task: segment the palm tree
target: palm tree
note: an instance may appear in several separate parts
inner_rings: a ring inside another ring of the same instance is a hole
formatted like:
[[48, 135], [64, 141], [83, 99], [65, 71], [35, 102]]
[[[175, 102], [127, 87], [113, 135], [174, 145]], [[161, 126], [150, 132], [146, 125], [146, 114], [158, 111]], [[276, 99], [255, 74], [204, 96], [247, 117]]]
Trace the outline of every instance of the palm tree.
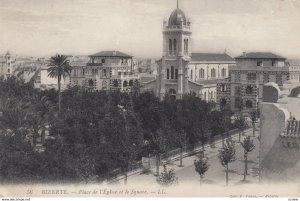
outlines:
[[57, 54], [57, 55], [50, 58], [48, 72], [48, 76], [54, 78], [52, 77], [57, 78], [58, 82], [58, 95], [59, 99], [58, 102], [59, 110], [59, 114], [61, 111], [61, 79], [67, 77], [69, 74], [69, 77], [72, 70], [72, 68], [69, 64], [69, 59], [68, 61], [67, 56]]

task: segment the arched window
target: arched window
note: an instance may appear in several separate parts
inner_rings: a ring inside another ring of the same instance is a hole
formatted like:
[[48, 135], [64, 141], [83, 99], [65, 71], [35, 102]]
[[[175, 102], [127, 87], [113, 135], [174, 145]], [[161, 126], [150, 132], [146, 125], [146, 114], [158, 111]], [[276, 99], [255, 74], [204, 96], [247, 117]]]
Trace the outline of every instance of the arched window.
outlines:
[[107, 81], [103, 81], [102, 84], [102, 90], [107, 90]]
[[224, 68], [222, 68], [221, 72], [221, 76], [224, 77], [226, 76], [226, 69]]
[[204, 77], [204, 69], [201, 68], [199, 71], [199, 78], [203, 79]]
[[206, 92], [204, 92], [204, 96], [203, 100], [207, 101], [206, 100]]
[[126, 81], [123, 82], [123, 87], [127, 87], [128, 86], [128, 82]]
[[170, 89], [169, 91], [169, 95], [176, 95], [176, 90], [174, 89]]
[[133, 80], [130, 80], [129, 82], [129, 86], [133, 86]]
[[193, 79], [193, 70], [191, 70], [190, 73], [190, 79]]
[[134, 81], [134, 85], [135, 87], [139, 86], [139, 81], [137, 80]]
[[170, 79], [170, 71], [171, 70], [167, 69], [167, 79]]
[[175, 69], [175, 79], [178, 79], [178, 69]]
[[172, 54], [172, 39], [169, 39], [169, 54]]
[[215, 68], [212, 68], [211, 71], [211, 78], [215, 78], [216, 76], [216, 72]]
[[174, 66], [171, 66], [171, 79], [174, 79]]
[[253, 105], [251, 100], [247, 100], [245, 104], [247, 108], [252, 108], [253, 106]]
[[253, 87], [251, 86], [247, 86], [246, 89], [246, 94], [252, 94], [253, 92]]
[[212, 90], [211, 95], [211, 100], [215, 99], [214, 98], [214, 92]]
[[174, 51], [175, 55], [177, 51], [177, 41], [178, 40], [174, 39]]
[[240, 109], [242, 107], [242, 103], [240, 98], [235, 98], [235, 108]]
[[223, 92], [226, 92], [226, 85], [225, 84], [221, 84], [220, 86], [220, 90]]
[[93, 87], [94, 85], [94, 84], [93, 80], [89, 80], [88, 82], [90, 87]]
[[118, 87], [119, 83], [118, 84], [118, 80], [114, 80], [113, 82], [113, 86], [116, 87]]
[[220, 101], [220, 105], [221, 107], [225, 107], [225, 106], [227, 102], [225, 98], [222, 98]]
[[188, 39], [184, 39], [184, 54], [187, 55], [188, 53]]

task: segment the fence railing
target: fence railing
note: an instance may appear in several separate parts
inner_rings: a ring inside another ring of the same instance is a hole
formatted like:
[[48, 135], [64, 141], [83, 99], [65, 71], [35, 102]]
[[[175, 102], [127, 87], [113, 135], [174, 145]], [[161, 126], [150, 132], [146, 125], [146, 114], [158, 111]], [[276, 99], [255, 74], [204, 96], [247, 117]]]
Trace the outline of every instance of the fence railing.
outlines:
[[[212, 141], [216, 141], [222, 139], [223, 136], [225, 139], [234, 134], [239, 131], [237, 130], [239, 129], [234, 129], [216, 136], [212, 139], [209, 139], [204, 145], [210, 144]], [[194, 154], [194, 149], [202, 146], [202, 142], [198, 142], [193, 144], [188, 144], [184, 147], [182, 151], [185, 152], [190, 152], [190, 154]], [[181, 150], [180, 148], [176, 148], [176, 149], [171, 150], [165, 153], [161, 154], [161, 159], [165, 159], [180, 154]]]
[[[102, 175], [101, 175], [99, 179], [104, 180], [113, 180], [124, 174], [124, 173], [121, 168], [118, 168], [106, 174]], [[189, 156], [195, 154], [196, 152], [196, 148], [198, 148], [202, 146], [202, 142], [198, 142], [193, 144], [189, 144], [184, 148], [182, 149], [183, 153], [188, 153]], [[171, 158], [175, 156], [180, 154], [181, 150], [180, 148], [176, 148], [166, 152], [166, 153], [161, 154], [160, 157], [161, 161], [166, 159]], [[237, 133], [238, 131], [238, 129], [236, 128], [218, 135], [213, 138], [213, 141], [216, 141], [222, 139], [224, 136], [224, 140], [225, 139]], [[140, 170], [140, 169], [142, 166], [141, 161], [140, 161], [133, 165], [132, 165], [128, 168], [127, 175], [129, 175], [136, 171]], [[207, 145], [211, 143], [211, 141], [209, 141], [204, 144], [205, 145]]]

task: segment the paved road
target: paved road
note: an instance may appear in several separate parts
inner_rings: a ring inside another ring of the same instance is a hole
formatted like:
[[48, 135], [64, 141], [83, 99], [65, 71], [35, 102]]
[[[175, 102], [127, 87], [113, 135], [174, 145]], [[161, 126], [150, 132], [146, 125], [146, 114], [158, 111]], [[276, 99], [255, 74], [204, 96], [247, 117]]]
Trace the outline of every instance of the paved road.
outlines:
[[[222, 186], [225, 185], [225, 169], [220, 163], [218, 157], [218, 150], [222, 145], [221, 140], [216, 143], [216, 148], [207, 147], [205, 154], [209, 159], [210, 166], [203, 181], [203, 184], [217, 184]], [[199, 185], [199, 175], [195, 172], [193, 163], [197, 156], [190, 156], [183, 159], [184, 167], [179, 167], [179, 161], [176, 161], [172, 164], [167, 165], [168, 168], [173, 168], [176, 175], [180, 184], [186, 183]], [[244, 167], [244, 152], [242, 146], [238, 142], [238, 134], [232, 139], [237, 142], [236, 144], [236, 156], [237, 160], [229, 165], [230, 172], [229, 173], [229, 184], [234, 185], [238, 184], [242, 181], [243, 177]], [[258, 165], [259, 142], [257, 137], [252, 137], [255, 145], [255, 148], [252, 152], [248, 154], [248, 174], [247, 178], [248, 182], [254, 183], [258, 183]], [[146, 188], [146, 186], [156, 184], [156, 177], [151, 174], [141, 174], [137, 173], [128, 177], [128, 185], [143, 184]], [[250, 128], [244, 135], [252, 136], [252, 131]], [[123, 179], [119, 180], [113, 184], [123, 184]], [[162, 165], [159, 170], [162, 171]], [[153, 172], [155, 172], [155, 168], [153, 168]], [[256, 136], [259, 134], [256, 132]]]
[[[218, 184], [225, 185], [225, 169], [220, 163], [218, 157], [218, 147], [213, 149], [209, 150], [208, 157], [210, 166], [204, 178], [203, 183], [214, 184]], [[237, 160], [229, 165], [229, 183], [234, 184], [240, 183], [243, 178], [244, 168], [244, 154], [243, 149], [241, 145], [236, 145], [236, 156]], [[252, 152], [248, 154], [248, 172], [247, 179], [249, 182], [258, 183], [258, 167], [259, 161], [258, 157], [259, 147], [259, 142], [257, 138], [253, 138], [254, 144], [255, 144], [255, 148]], [[177, 171], [175, 176], [178, 176], [179, 181], [183, 183], [187, 182], [190, 183], [199, 182], [199, 176], [195, 170], [193, 164], [188, 163], [186, 167]], [[252, 135], [252, 132], [247, 132], [246, 135]], [[197, 157], [195, 156], [192, 158], [197, 159]]]

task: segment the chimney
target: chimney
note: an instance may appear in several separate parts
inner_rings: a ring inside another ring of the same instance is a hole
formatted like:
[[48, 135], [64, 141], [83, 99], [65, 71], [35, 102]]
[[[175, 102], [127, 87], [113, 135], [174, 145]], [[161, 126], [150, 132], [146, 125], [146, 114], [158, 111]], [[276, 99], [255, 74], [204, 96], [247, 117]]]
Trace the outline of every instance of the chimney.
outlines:
[[243, 57], [246, 57], [246, 52], [243, 52]]

